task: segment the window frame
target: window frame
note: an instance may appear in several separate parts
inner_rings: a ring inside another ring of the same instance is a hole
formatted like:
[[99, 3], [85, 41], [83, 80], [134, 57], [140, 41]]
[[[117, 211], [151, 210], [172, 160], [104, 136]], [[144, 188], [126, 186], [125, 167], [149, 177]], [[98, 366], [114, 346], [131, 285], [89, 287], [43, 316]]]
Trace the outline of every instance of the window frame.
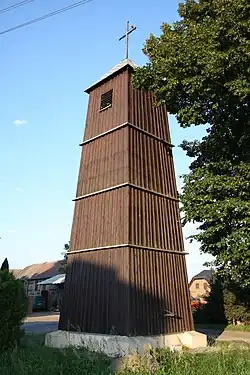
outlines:
[[[107, 109], [112, 107], [113, 101], [113, 89], [110, 90], [106, 92], [101, 95], [100, 106], [100, 107], [99, 111], [101, 112]], [[105, 101], [110, 103], [105, 105], [104, 107], [103, 104], [105, 104]]]

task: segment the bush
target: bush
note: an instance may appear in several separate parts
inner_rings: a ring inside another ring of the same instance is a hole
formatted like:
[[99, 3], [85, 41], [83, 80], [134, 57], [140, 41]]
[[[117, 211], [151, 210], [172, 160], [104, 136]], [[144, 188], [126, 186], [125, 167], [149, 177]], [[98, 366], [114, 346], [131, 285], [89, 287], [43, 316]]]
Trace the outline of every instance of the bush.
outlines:
[[25, 294], [23, 285], [21, 281], [15, 279], [12, 273], [7, 270], [0, 270], [0, 351], [2, 352], [8, 349], [12, 349], [18, 344], [23, 333], [21, 326], [22, 322], [26, 315], [27, 309], [27, 300]]
[[250, 290], [242, 289], [238, 286], [233, 285], [230, 289], [224, 289], [224, 305], [225, 313], [227, 320], [229, 324], [234, 324], [238, 321], [247, 323], [250, 322]]

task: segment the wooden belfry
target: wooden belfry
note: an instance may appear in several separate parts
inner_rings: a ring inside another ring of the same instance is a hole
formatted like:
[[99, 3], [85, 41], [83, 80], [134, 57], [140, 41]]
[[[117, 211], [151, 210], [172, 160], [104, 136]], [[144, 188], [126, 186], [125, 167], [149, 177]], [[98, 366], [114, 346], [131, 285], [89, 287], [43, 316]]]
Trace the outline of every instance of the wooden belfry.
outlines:
[[193, 327], [180, 216], [167, 114], [165, 106], [155, 107], [152, 93], [137, 90], [132, 87], [131, 78], [135, 64], [127, 58], [85, 91], [89, 94], [89, 100], [76, 197], [74, 214], [68, 259], [68, 271], [65, 283], [64, 300], [58, 329], [92, 333], [126, 335], [151, 335], [191, 331]]

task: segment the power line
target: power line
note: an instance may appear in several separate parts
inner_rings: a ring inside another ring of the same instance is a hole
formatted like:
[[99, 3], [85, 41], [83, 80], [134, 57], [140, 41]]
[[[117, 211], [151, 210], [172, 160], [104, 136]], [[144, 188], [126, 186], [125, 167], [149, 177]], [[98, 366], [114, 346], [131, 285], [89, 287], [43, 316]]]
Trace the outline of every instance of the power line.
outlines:
[[19, 24], [13, 27], [0, 32], [0, 35], [2, 35], [13, 31], [27, 26], [32, 24], [43, 20], [56, 15], [67, 11], [93, 1], [94, 0], [81, 0], [83, 1], [78, 1], [77, 3], [64, 7], [52, 12], [26, 22], [21, 24]]
[[17, 3], [5, 8], [1, 9], [0, 10], [0, 14], [10, 11], [17, 8], [25, 5], [34, 1], [35, 0], [24, 0], [22, 1]]

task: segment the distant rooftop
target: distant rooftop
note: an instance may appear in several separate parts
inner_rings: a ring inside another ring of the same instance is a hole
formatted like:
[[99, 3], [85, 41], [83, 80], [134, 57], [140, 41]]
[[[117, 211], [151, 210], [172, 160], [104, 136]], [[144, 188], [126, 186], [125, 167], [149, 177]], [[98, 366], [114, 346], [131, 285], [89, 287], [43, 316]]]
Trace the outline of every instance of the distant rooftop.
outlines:
[[192, 278], [191, 283], [194, 280], [204, 279], [208, 282], [211, 283], [212, 281], [212, 271], [210, 270], [203, 270], [203, 271], [199, 273]]
[[126, 67], [127, 66], [129, 66], [134, 69], [138, 66], [131, 60], [129, 59], [125, 59], [116, 65], [105, 74], [97, 81], [85, 90], [85, 92], [89, 93], [93, 88], [97, 86], [103, 81], [109, 78], [114, 75], [120, 70]]
[[61, 274], [54, 276], [50, 278], [44, 280], [38, 283], [38, 285], [54, 285], [63, 284], [65, 281], [66, 274]]
[[61, 265], [61, 261], [56, 261], [54, 262], [48, 262], [37, 264], [33, 264], [26, 267], [22, 270], [19, 272], [16, 271], [18, 270], [13, 270], [14, 276], [19, 279], [30, 279], [34, 280], [39, 279], [46, 279], [55, 276], [59, 273], [59, 269]]
[[10, 269], [10, 272], [15, 276], [13, 277], [18, 278], [19, 275], [22, 271], [22, 269]]

